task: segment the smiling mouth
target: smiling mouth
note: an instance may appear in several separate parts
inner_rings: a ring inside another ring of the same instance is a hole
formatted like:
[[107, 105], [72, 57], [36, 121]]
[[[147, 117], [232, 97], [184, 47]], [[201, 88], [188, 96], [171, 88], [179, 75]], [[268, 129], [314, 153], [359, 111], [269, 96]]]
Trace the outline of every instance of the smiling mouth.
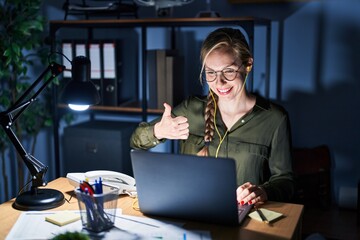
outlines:
[[225, 89], [217, 89], [217, 90], [221, 95], [225, 95], [229, 93], [230, 92], [232, 88], [229, 88]]

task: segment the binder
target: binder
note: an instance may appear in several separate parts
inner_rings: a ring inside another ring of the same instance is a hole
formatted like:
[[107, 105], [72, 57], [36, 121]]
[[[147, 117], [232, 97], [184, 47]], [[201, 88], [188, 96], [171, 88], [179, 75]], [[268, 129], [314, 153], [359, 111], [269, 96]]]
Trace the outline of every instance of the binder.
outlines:
[[98, 92], [101, 99], [100, 105], [103, 105], [102, 97], [101, 82], [101, 46], [100, 42], [96, 42], [92, 41], [88, 43], [89, 58], [91, 62], [91, 80], [94, 84]]
[[[73, 43], [70, 41], [63, 41], [62, 44], [62, 52], [65, 56], [62, 57], [62, 63], [65, 67], [65, 71], [63, 73], [63, 77], [66, 78], [70, 79], [72, 77], [71, 72], [72, 65], [70, 64], [72, 63], [67, 60], [69, 59], [71, 61], [73, 58]], [[67, 56], [68, 59], [66, 59]]]
[[87, 53], [86, 44], [85, 42], [81, 42], [77, 41], [76, 43], [75, 41], [75, 56], [88, 56]]
[[103, 105], [112, 106], [117, 106], [118, 104], [117, 74], [116, 63], [116, 50], [117, 46], [115, 41], [110, 42], [103, 42], [102, 45], [102, 84], [101, 88], [102, 98]]
[[91, 63], [91, 78], [92, 80], [97, 79], [101, 79], [101, 70], [100, 51], [100, 43], [90, 42], [89, 45], [89, 56]]

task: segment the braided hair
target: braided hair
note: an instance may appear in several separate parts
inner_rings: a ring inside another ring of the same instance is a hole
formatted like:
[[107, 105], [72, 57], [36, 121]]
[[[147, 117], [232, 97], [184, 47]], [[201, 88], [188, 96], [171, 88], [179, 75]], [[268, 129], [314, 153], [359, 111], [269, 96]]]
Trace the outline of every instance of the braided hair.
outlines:
[[[232, 54], [236, 62], [239, 66], [250, 67], [252, 66], [252, 55], [250, 51], [249, 46], [243, 34], [239, 29], [229, 28], [219, 28], [209, 34], [202, 44], [200, 55], [200, 59], [202, 63], [199, 79], [202, 84], [204, 80], [204, 73], [206, 59], [213, 50], [223, 49]], [[218, 99], [218, 96], [209, 89], [209, 92], [207, 98], [207, 102], [204, 113], [205, 127], [204, 141], [205, 143], [204, 147], [196, 155], [203, 156], [208, 156], [209, 154], [208, 148], [210, 143], [214, 138], [215, 126], [215, 121], [216, 107]], [[241, 71], [242, 78], [246, 78], [247, 73], [249, 73], [245, 71]]]

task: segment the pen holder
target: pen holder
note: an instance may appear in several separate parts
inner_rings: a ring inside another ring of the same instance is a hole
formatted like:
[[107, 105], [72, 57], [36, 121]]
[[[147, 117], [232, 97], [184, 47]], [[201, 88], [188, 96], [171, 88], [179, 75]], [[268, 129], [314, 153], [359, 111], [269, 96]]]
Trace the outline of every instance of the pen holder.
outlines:
[[83, 228], [95, 232], [100, 232], [109, 229], [113, 227], [116, 213], [117, 203], [119, 193], [119, 189], [114, 188], [108, 189], [104, 189], [104, 192], [101, 194], [95, 194], [91, 195], [87, 193], [81, 192], [78, 187], [75, 191], [78, 201], [80, 212], [82, 224]]

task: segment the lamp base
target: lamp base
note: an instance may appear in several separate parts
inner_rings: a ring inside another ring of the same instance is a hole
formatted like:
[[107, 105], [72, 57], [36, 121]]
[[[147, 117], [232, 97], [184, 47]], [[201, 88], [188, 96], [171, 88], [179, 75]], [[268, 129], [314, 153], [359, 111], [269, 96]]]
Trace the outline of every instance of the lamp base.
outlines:
[[201, 11], [197, 13], [196, 17], [199, 18], [209, 18], [216, 17], [220, 17], [220, 14], [214, 11]]
[[51, 189], [35, 189], [21, 193], [19, 196], [18, 195], [13, 205], [14, 208], [20, 210], [44, 210], [54, 208], [62, 205], [65, 201], [63, 193], [57, 190]]

